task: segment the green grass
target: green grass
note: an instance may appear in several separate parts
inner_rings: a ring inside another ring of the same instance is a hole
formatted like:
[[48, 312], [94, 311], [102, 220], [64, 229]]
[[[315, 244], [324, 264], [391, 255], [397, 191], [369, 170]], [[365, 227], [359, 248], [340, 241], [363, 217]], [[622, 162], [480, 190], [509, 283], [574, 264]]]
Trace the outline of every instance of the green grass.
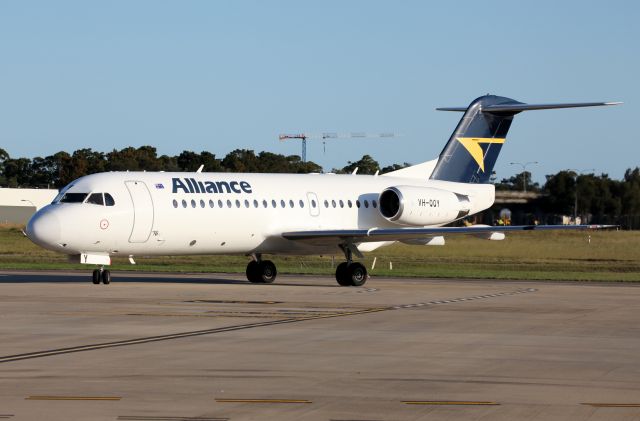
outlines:
[[[508, 235], [505, 241], [487, 241], [468, 236], [448, 237], [446, 246], [410, 246], [399, 244], [383, 248], [367, 254], [364, 262], [370, 269], [374, 257], [377, 257], [376, 267], [369, 272], [375, 276], [395, 276], [449, 278], [515, 279], [532, 280], [627, 281], [640, 281], [640, 232], [626, 231], [599, 231], [595, 232], [526, 232]], [[31, 243], [21, 232], [20, 227], [6, 227], [0, 227], [0, 269], [76, 269], [87, 270], [85, 266], [68, 263], [66, 256], [47, 251]], [[137, 265], [131, 266], [126, 259], [114, 259], [113, 270], [134, 270], [176, 272], [244, 272], [247, 260], [245, 256], [174, 256], [170, 257], [136, 257]], [[281, 273], [333, 274], [331, 256], [272, 256]], [[336, 254], [336, 263], [343, 259], [341, 255]]]

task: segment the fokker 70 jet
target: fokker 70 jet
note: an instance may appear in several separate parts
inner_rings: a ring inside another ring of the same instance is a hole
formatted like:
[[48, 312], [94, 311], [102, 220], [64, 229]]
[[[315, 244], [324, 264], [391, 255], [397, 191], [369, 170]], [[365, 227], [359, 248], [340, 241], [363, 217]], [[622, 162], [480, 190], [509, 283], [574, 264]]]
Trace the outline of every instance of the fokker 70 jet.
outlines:
[[381, 175], [213, 173], [127, 172], [98, 173], [79, 178], [63, 188], [53, 202], [37, 212], [28, 223], [26, 233], [33, 242], [45, 248], [70, 255], [73, 261], [100, 267], [93, 271], [92, 282], [109, 284], [112, 274], [103, 267], [111, 264], [111, 256], [133, 256], [243, 254], [251, 257], [246, 270], [248, 280], [255, 283], [269, 283], [275, 280], [277, 273], [275, 264], [262, 256], [279, 254], [310, 255], [344, 254], [345, 260], [336, 267], [336, 281], [343, 286], [361, 286], [367, 281], [367, 269], [355, 257], [397, 241], [411, 244], [430, 245], [443, 244], [445, 235], [470, 234], [490, 240], [502, 240], [506, 231], [603, 228], [595, 225], [555, 226], [551, 225], [497, 226], [478, 225], [459, 227], [446, 225], [489, 208], [494, 203], [495, 191], [489, 179], [514, 117], [518, 113], [531, 110], [613, 105], [618, 103], [604, 102], [552, 104], [525, 104], [506, 97], [487, 95], [476, 99], [467, 107], [443, 108], [438, 110], [462, 112], [463, 116], [437, 159]]

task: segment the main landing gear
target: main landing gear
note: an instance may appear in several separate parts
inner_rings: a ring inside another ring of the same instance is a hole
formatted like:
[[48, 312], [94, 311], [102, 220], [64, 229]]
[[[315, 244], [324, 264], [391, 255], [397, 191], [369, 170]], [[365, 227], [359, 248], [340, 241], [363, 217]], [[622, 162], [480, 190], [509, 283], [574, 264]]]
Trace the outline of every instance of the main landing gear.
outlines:
[[[336, 279], [339, 285], [344, 286], [361, 286], [366, 283], [368, 276], [366, 268], [362, 263], [352, 261], [352, 249], [346, 246], [343, 249], [347, 261], [339, 264], [336, 269]], [[249, 281], [253, 283], [273, 283], [277, 275], [277, 270], [275, 265], [272, 261], [266, 260], [262, 260], [260, 254], [253, 254], [252, 259], [248, 264], [246, 270], [246, 276]]]
[[93, 284], [100, 284], [101, 282], [106, 285], [110, 283], [111, 281], [111, 274], [109, 270], [106, 270], [101, 267], [101, 268], [93, 270], [92, 279]]
[[365, 284], [367, 279], [367, 271], [365, 266], [361, 263], [352, 261], [352, 251], [348, 246], [343, 248], [347, 261], [339, 264], [336, 269], [336, 280], [340, 286], [361, 286]]
[[336, 269], [336, 280], [340, 286], [360, 286], [364, 285], [367, 279], [367, 271], [364, 265], [358, 262], [341, 262]]
[[275, 264], [269, 260], [262, 260], [260, 254], [253, 255], [254, 259], [249, 262], [246, 269], [246, 276], [249, 281], [253, 283], [273, 283], [277, 275], [277, 270]]

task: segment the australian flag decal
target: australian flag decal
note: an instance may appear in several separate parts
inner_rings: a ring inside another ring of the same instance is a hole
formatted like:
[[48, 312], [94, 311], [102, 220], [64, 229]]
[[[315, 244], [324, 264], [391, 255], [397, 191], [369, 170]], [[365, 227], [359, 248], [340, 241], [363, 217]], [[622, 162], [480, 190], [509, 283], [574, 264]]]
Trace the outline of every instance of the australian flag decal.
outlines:
[[156, 189], [164, 189], [164, 185], [162, 183], [159, 183], [155, 184]]

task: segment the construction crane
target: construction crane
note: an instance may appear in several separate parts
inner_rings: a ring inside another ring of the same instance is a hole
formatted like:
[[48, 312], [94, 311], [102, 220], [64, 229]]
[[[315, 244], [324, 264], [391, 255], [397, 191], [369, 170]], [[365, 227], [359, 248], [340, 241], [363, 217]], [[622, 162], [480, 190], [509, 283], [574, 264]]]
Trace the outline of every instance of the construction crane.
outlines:
[[326, 152], [326, 139], [346, 139], [369, 138], [373, 139], [376, 138], [393, 138], [401, 136], [391, 132], [383, 132], [374, 134], [362, 132], [341, 133], [333, 132], [325, 132], [317, 134], [300, 133], [298, 134], [283, 134], [279, 135], [279, 140], [282, 141], [297, 139], [302, 140], [302, 150], [301, 157], [303, 162], [306, 162], [307, 139], [321, 139]]

